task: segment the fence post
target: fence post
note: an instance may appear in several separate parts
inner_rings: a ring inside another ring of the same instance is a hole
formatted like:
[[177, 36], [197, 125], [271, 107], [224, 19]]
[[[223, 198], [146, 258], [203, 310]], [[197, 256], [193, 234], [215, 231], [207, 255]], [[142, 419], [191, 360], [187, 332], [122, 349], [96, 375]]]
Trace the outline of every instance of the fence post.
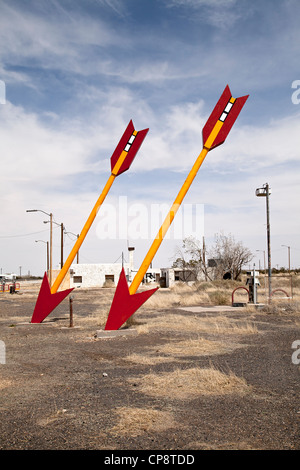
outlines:
[[70, 323], [69, 327], [73, 327], [74, 326], [73, 323], [73, 296], [70, 296], [69, 299], [70, 315]]

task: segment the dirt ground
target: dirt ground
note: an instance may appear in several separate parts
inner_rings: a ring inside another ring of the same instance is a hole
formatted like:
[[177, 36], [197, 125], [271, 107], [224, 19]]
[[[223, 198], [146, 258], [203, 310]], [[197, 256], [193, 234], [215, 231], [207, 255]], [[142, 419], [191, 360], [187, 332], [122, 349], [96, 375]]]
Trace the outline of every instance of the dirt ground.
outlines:
[[256, 309], [206, 306], [195, 308], [190, 306], [154, 307], [145, 305], [135, 314], [132, 324], [127, 328], [135, 334], [102, 339], [96, 333], [103, 328], [115, 289], [78, 289], [74, 294], [73, 306], [74, 326], [69, 328], [69, 299], [65, 299], [40, 325], [30, 324], [38, 290], [38, 286], [30, 285], [15, 294], [1, 294], [0, 299], [0, 339], [5, 350], [5, 361], [0, 362], [0, 450], [183, 450], [300, 450], [299, 424], [300, 420], [300, 366], [292, 357], [300, 358], [292, 345], [300, 338], [300, 314], [288, 309], [267, 313]]

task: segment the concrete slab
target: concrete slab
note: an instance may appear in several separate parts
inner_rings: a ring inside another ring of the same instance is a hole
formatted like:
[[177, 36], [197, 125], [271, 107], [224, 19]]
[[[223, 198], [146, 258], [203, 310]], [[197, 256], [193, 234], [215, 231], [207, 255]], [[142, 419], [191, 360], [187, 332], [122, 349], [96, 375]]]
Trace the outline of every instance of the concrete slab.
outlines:
[[29, 321], [27, 322], [22, 322], [14, 323], [14, 326], [29, 326], [34, 328], [35, 327], [51, 325], [53, 326], [54, 321], [50, 322], [50, 321], [39, 323], [32, 323]]
[[183, 307], [178, 308], [181, 310], [189, 311], [194, 313], [211, 312], [224, 312], [241, 311], [245, 308], [243, 307], [236, 307], [220, 305], [221, 306], [209, 306], [205, 307], [201, 306]]
[[120, 337], [124, 336], [135, 335], [137, 334], [137, 330], [129, 328], [128, 329], [112, 330], [97, 330], [96, 332], [97, 338], [107, 338]]

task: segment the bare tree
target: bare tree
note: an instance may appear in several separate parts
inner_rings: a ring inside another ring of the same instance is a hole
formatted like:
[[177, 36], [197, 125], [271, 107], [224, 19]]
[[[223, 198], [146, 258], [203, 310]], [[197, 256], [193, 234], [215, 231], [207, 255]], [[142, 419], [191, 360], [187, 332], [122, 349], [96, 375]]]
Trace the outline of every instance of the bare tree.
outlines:
[[215, 260], [214, 277], [221, 278], [227, 275], [231, 278], [236, 280], [239, 276], [242, 270], [243, 266], [250, 262], [253, 256], [250, 250], [243, 246], [242, 242], [236, 242], [233, 235], [215, 234], [215, 242], [211, 249], [207, 252], [204, 236], [201, 242], [193, 237], [189, 237], [183, 240], [183, 249], [177, 248], [176, 257], [172, 267], [179, 267], [184, 270], [191, 270], [198, 279], [201, 272], [204, 276], [205, 280], [212, 280], [212, 272], [209, 270], [207, 262], [208, 257]]
[[173, 264], [173, 267], [179, 267], [186, 270], [190, 270], [194, 275], [197, 280], [201, 272], [203, 274], [206, 280], [211, 280], [207, 267], [206, 262], [206, 250], [204, 236], [201, 246], [201, 242], [193, 237], [188, 237], [183, 240], [183, 250], [177, 247], [176, 255], [176, 259]]
[[228, 273], [232, 279], [237, 279], [241, 273], [243, 266], [250, 262], [253, 258], [251, 251], [247, 248], [243, 246], [242, 242], [236, 242], [232, 234], [227, 235], [221, 234], [215, 234], [215, 243], [210, 252], [210, 256], [216, 260], [217, 267], [216, 268], [218, 277], [223, 277]]

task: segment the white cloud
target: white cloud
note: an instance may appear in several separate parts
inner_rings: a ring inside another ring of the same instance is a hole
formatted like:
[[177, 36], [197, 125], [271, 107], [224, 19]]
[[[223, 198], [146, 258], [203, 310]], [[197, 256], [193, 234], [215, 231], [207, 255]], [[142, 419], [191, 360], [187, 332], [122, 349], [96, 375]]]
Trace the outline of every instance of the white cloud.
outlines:
[[[87, 51], [96, 47], [103, 48], [113, 44], [123, 48], [128, 40], [124, 37], [121, 44], [117, 36], [103, 21], [73, 12], [68, 12], [60, 8], [59, 15], [55, 9], [51, 12], [44, 11], [45, 15], [40, 15], [28, 9], [17, 9], [6, 3], [2, 3], [0, 9], [0, 42], [6, 46], [1, 48], [0, 56], [2, 63], [7, 64], [8, 67], [3, 68], [6, 80], [14, 81], [21, 78], [25, 81], [24, 72], [17, 72], [10, 68], [17, 66], [37, 67], [78, 73], [84, 75], [89, 75], [95, 64], [89, 60], [92, 56], [87, 55]], [[101, 67], [105, 67], [107, 59], [101, 62]], [[59, 4], [54, 3], [59, 9]], [[98, 69], [100, 64], [98, 60]]]
[[241, 13], [237, 10], [237, 0], [169, 0], [166, 3], [168, 7], [182, 7], [188, 10], [192, 10], [201, 17], [201, 20], [223, 30], [232, 27], [237, 20], [241, 17]]

